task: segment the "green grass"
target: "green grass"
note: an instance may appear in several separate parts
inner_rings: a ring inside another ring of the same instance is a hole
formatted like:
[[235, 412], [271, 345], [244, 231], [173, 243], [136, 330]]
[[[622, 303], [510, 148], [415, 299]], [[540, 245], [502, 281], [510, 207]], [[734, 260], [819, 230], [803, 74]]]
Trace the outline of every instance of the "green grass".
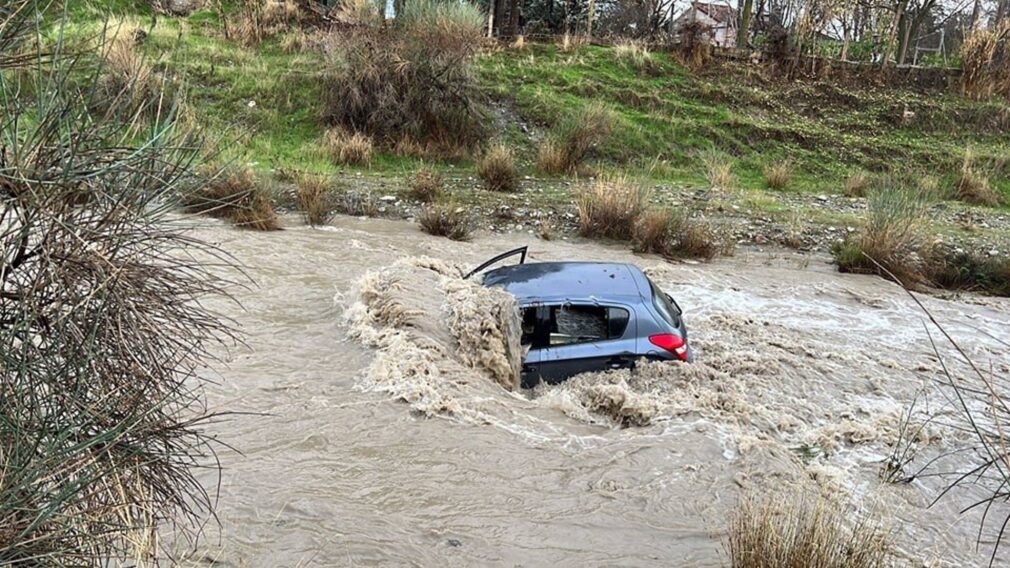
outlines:
[[[616, 120], [610, 139], [599, 148], [593, 168], [609, 173], [625, 172], [655, 182], [690, 188], [706, 185], [697, 154], [713, 148], [735, 157], [733, 170], [740, 190], [768, 192], [762, 171], [767, 164], [787, 158], [795, 167], [787, 192], [841, 193], [845, 178], [854, 170], [885, 171], [897, 168], [938, 174], [945, 185], [953, 184], [965, 148], [970, 145], [983, 165], [988, 163], [990, 181], [996, 190], [1010, 199], [1010, 145], [1003, 133], [1010, 125], [1010, 107], [1003, 102], [976, 103], [954, 95], [924, 94], [898, 89], [854, 88], [818, 82], [782, 82], [760, 77], [751, 68], [727, 67], [695, 75], [679, 65], [668, 54], [656, 52], [645, 69], [616, 57], [610, 48], [590, 46], [563, 52], [552, 44], [531, 44], [521, 50], [505, 49], [481, 57], [478, 66], [483, 91], [505, 110], [501, 139], [514, 148], [521, 175], [535, 175], [536, 140], [570, 113], [599, 100], [613, 110]], [[335, 166], [320, 149], [322, 91], [325, 56], [319, 52], [284, 53], [277, 38], [252, 49], [224, 40], [217, 12], [206, 8], [185, 18], [159, 17], [143, 49], [158, 69], [182, 77], [187, 85], [189, 107], [210, 138], [224, 141], [228, 151], [264, 170], [289, 170], [324, 174], [355, 169]], [[142, 0], [98, 0], [72, 9], [74, 26], [99, 25], [106, 5], [116, 14], [133, 14], [135, 24], [150, 30], [152, 12]], [[394, 175], [413, 169], [419, 162], [380, 150], [366, 170]], [[454, 162], [456, 173], [472, 168], [472, 159]], [[905, 107], [917, 114], [910, 122], [900, 120]], [[532, 136], [519, 127], [520, 122], [533, 126]]]

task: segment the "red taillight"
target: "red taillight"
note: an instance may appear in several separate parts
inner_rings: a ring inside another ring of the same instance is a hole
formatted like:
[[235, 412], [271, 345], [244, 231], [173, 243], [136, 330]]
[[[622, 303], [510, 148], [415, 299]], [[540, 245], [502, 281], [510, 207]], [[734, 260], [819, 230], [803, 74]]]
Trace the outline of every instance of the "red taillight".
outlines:
[[676, 355], [679, 360], [683, 361], [687, 361], [688, 353], [688, 348], [685, 342], [680, 336], [673, 334], [657, 334], [649, 337], [649, 341], [654, 345]]

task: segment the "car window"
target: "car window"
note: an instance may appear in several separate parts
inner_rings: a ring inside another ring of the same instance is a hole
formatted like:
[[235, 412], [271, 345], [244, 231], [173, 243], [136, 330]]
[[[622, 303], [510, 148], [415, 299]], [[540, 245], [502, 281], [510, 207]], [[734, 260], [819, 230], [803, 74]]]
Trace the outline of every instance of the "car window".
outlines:
[[667, 295], [650, 280], [650, 284], [652, 291], [652, 300], [654, 306], [664, 320], [672, 326], [678, 326], [681, 313], [678, 307], [670, 301]]
[[521, 345], [525, 346], [533, 344], [536, 336], [537, 314], [537, 307], [528, 307], [521, 310], [522, 315], [521, 334]]
[[548, 307], [549, 346], [570, 345], [622, 338], [631, 318], [629, 312], [623, 308], [592, 305], [566, 304]]

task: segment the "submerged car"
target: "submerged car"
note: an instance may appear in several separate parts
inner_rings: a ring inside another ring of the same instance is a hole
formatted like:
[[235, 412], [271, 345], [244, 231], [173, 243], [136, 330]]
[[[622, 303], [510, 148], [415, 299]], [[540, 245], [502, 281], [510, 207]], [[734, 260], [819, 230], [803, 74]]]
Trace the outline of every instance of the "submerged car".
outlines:
[[[540, 382], [557, 383], [579, 373], [612, 369], [633, 368], [639, 360], [675, 360], [690, 362], [693, 356], [681, 310], [676, 301], [657, 286], [635, 265], [620, 263], [588, 262], [546, 262], [526, 263], [527, 246], [493, 257], [466, 276], [481, 274], [483, 286], [502, 288], [516, 297], [522, 318], [522, 343], [528, 350], [522, 369], [522, 386], [528, 388]], [[520, 255], [520, 263], [483, 271], [498, 262], [515, 255]]]

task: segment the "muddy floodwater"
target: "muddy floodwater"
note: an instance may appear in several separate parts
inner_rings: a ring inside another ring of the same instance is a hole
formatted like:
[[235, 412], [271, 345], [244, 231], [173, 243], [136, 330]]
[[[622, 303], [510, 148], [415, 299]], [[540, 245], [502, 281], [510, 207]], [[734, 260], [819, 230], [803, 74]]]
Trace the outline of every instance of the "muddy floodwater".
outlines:
[[[530, 235], [479, 235], [469, 244], [431, 237], [404, 222], [339, 218], [325, 228], [311, 229], [290, 218], [287, 230], [271, 233], [240, 231], [202, 220], [195, 233], [233, 255], [257, 284], [234, 292], [242, 307], [214, 301], [245, 334], [246, 344], [233, 349], [206, 389], [212, 410], [236, 413], [211, 428], [229, 446], [218, 449], [223, 468], [217, 522], [210, 525], [192, 560], [226, 566], [726, 566], [722, 541], [728, 517], [742, 491], [823, 491], [843, 498], [856, 514], [871, 514], [894, 531], [896, 565], [985, 565], [991, 552], [992, 532], [987, 530], [976, 550], [978, 516], [957, 514], [974, 495], [961, 490], [927, 508], [942, 486], [940, 478], [924, 477], [900, 485], [881, 482], [881, 467], [902, 439], [902, 419], [912, 399], [940, 412], [946, 401], [933, 388], [941, 370], [927, 338], [922, 315], [899, 288], [875, 277], [837, 274], [825, 258], [745, 250], [709, 264], [672, 263], [594, 242], [542, 241]], [[511, 391], [506, 371], [515, 362], [514, 342], [500, 332], [508, 315], [500, 297], [461, 281], [457, 272], [509, 248], [530, 244], [531, 260], [604, 260], [636, 263], [683, 306], [698, 362], [651, 365], [635, 371], [580, 376], [561, 386]], [[930, 296], [923, 301], [979, 361], [1005, 375], [1010, 358], [1010, 303], [968, 295], [952, 301]], [[939, 422], [915, 433], [913, 467], [966, 443], [966, 436]]]

